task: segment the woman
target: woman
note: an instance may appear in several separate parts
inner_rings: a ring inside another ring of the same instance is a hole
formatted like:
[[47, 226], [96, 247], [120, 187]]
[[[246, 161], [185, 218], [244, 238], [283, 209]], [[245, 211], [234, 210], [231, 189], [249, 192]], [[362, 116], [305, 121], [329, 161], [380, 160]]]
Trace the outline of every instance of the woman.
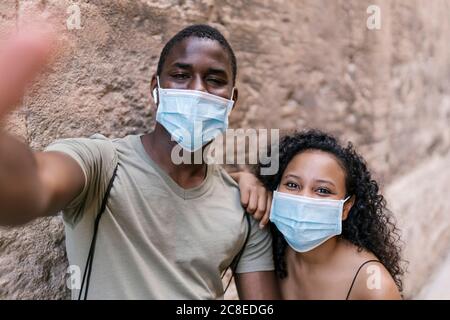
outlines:
[[[351, 144], [344, 148], [333, 137], [315, 130], [286, 136], [280, 142], [280, 168], [277, 174], [270, 176], [258, 176], [267, 189], [274, 191], [270, 219], [274, 240], [274, 258], [282, 299], [401, 299], [403, 269], [401, 265], [398, 231], [386, 209], [386, 203], [361, 156], [356, 153]], [[263, 225], [269, 218], [269, 213], [262, 220]]]

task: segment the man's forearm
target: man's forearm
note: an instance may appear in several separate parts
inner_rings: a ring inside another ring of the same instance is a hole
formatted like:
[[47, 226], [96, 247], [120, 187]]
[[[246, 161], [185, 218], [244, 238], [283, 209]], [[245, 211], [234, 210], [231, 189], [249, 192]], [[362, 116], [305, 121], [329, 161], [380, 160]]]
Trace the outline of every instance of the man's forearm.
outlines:
[[37, 168], [37, 163], [34, 155], [31, 149], [26, 145], [10, 135], [2, 132], [0, 134], [0, 225], [15, 225], [24, 223], [28, 221], [33, 217], [38, 215], [38, 213], [42, 208], [39, 191], [40, 185]]
[[236, 274], [236, 286], [240, 300], [275, 300], [280, 299], [280, 294], [276, 277], [274, 271], [262, 271], [260, 272], [252, 272], [248, 273]]

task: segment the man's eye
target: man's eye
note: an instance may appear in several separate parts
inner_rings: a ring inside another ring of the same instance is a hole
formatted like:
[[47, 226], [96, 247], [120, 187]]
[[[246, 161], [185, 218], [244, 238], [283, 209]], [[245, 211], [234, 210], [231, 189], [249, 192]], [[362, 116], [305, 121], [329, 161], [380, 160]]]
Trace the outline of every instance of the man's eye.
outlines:
[[227, 83], [227, 82], [221, 79], [215, 78], [211, 78], [207, 79], [208, 81], [209, 82], [210, 82], [216, 85], [226, 85]]
[[179, 80], [183, 80], [188, 78], [189, 76], [187, 74], [180, 73], [172, 75], [172, 77]]

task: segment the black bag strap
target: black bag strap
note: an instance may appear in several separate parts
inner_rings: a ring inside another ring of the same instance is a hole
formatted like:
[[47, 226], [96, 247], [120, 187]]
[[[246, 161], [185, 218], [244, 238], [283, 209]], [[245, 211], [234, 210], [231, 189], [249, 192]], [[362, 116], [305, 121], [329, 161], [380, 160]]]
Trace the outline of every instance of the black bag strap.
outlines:
[[[84, 289], [84, 295], [83, 300], [87, 299], [88, 292], [93, 260], [94, 256], [97, 234], [100, 220], [106, 208], [107, 201], [115, 179], [117, 172], [118, 166], [119, 164], [117, 163], [112, 176], [110, 180], [103, 199], [101, 205], [99, 212], [96, 217], [94, 225], [94, 229], [93, 236], [90, 246], [88, 256], [83, 274], [81, 286], [78, 298], [78, 300], [82, 300], [82, 294]], [[86, 287], [84, 287], [86, 283]]]
[[243, 246], [239, 252], [234, 258], [230, 265], [226, 268], [222, 274], [221, 279], [223, 279], [227, 271], [231, 268], [232, 272], [232, 274], [229, 280], [225, 289], [224, 288], [224, 293], [227, 291], [231, 283], [231, 282], [235, 275], [238, 264], [247, 244], [249, 238], [251, 233], [251, 224], [250, 215], [247, 213], [245, 213], [248, 229], [247, 227], [247, 232], [245, 240]]

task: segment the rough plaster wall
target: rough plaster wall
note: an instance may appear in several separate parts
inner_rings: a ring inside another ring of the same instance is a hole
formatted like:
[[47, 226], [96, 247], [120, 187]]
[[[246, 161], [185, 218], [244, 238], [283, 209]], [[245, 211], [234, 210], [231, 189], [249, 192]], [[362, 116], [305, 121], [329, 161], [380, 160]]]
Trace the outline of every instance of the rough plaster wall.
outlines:
[[[231, 117], [232, 127], [297, 129], [316, 127], [329, 131], [355, 143], [368, 161], [387, 190], [406, 237], [406, 256], [413, 271], [406, 279], [407, 296], [414, 296], [435, 266], [449, 249], [446, 243], [450, 233], [448, 214], [449, 201], [431, 181], [415, 173], [417, 169], [439, 175], [440, 170], [450, 171], [443, 163], [434, 171], [434, 158], [447, 154], [450, 148], [450, 88], [450, 2], [445, 0], [386, 0], [372, 1], [352, 0], [200, 1], [101, 0], [79, 1], [82, 16], [82, 30], [65, 31], [66, 9], [74, 0], [1, 0], [0, 5], [0, 34], [17, 23], [26, 23], [26, 14], [36, 3], [40, 12], [51, 12], [66, 42], [65, 53], [53, 66], [46, 78], [30, 89], [21, 109], [13, 114], [7, 127], [30, 143], [33, 148], [40, 149], [56, 138], [86, 136], [97, 132], [116, 137], [149, 130], [153, 124], [153, 112], [149, 95], [149, 79], [155, 68], [162, 45], [179, 29], [191, 23], [209, 23], [219, 28], [230, 41], [238, 57], [240, 100]], [[21, 229], [0, 231], [0, 298], [68, 298], [65, 288], [64, 272], [67, 265], [64, 249], [63, 227], [58, 217], [37, 221]], [[382, 30], [371, 31], [366, 28], [366, 9], [369, 4], [380, 4], [382, 16]], [[422, 244], [429, 241], [431, 223], [440, 223], [441, 231], [424, 258]], [[426, 190], [433, 207], [420, 196], [419, 190]], [[430, 218], [415, 219], [426, 210]], [[406, 178], [406, 187], [410, 192], [398, 188]]]
[[[396, 215], [403, 232], [403, 239], [405, 243], [404, 254], [409, 261], [408, 274], [404, 282], [407, 293], [411, 296], [423, 299], [429, 298], [434, 299], [442, 292], [447, 292], [442, 298], [448, 297], [450, 293], [449, 288], [449, 283], [438, 279], [449, 279], [433, 275], [443, 272], [438, 270], [446, 269], [448, 274], [450, 260], [445, 258], [450, 256], [449, 244], [450, 240], [450, 201], [444, 193], [450, 180], [450, 152], [447, 156], [434, 155], [427, 161], [416, 167], [409, 173], [397, 179], [386, 188], [386, 193], [391, 209]], [[425, 285], [428, 289], [422, 289]]]

